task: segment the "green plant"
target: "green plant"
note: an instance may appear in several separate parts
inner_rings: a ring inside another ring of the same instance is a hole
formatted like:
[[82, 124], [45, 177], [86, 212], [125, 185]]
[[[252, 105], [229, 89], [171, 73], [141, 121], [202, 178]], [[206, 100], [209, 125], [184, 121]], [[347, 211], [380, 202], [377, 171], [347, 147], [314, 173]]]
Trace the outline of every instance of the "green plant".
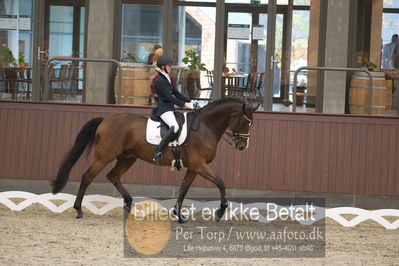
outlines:
[[25, 65], [26, 64], [25, 59], [25, 57], [23, 53], [19, 53], [18, 62], [20, 65]]
[[368, 68], [368, 69], [372, 69], [377, 68], [377, 65], [371, 62], [366, 58], [365, 58], [362, 64], [362, 66]]
[[192, 50], [186, 50], [185, 52], [186, 58], [185, 56], [182, 60], [183, 63], [187, 64], [187, 66], [190, 70], [195, 71], [195, 70], [204, 71], [206, 70], [205, 64], [201, 63], [199, 54]]
[[4, 61], [6, 65], [15, 64], [16, 62], [16, 60], [14, 56], [13, 55], [12, 51], [7, 47], [3, 47], [2, 50], [2, 51], [4, 55]]
[[137, 62], [136, 57], [135, 59], [135, 55], [134, 57], [131, 53], [128, 53], [127, 57], [127, 61], [130, 62], [134, 63]]

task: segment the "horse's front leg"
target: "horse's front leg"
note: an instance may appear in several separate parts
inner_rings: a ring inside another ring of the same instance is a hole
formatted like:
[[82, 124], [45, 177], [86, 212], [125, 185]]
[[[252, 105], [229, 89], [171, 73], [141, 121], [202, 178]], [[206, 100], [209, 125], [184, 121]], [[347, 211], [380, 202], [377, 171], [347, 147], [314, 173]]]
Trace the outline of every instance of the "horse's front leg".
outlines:
[[199, 174], [216, 185], [218, 188], [220, 192], [221, 202], [220, 209], [219, 209], [215, 212], [216, 220], [219, 221], [223, 216], [228, 205], [226, 197], [225, 186], [223, 180], [217, 176], [214, 172], [208, 165], [204, 164], [198, 169], [197, 169]]
[[185, 223], [187, 222], [186, 218], [182, 216], [181, 211], [182, 204], [187, 192], [195, 178], [197, 174], [194, 172], [190, 171], [190, 169], [188, 169], [184, 178], [181, 185], [178, 199], [176, 203], [175, 208], [176, 213], [175, 213], [178, 217], [178, 222], [181, 223]]

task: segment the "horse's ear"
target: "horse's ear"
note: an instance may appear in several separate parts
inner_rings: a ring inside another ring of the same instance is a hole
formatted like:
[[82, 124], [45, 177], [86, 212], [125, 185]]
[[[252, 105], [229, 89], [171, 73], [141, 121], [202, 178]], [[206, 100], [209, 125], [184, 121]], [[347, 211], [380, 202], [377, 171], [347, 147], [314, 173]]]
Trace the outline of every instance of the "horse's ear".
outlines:
[[253, 105], [251, 109], [253, 109], [250, 111], [254, 112], [257, 111], [260, 106], [260, 104], [255, 104], [257, 105]]
[[254, 104], [256, 105], [250, 104], [246, 104], [245, 107], [245, 109], [249, 110], [251, 113], [255, 112], [260, 106], [260, 104]]

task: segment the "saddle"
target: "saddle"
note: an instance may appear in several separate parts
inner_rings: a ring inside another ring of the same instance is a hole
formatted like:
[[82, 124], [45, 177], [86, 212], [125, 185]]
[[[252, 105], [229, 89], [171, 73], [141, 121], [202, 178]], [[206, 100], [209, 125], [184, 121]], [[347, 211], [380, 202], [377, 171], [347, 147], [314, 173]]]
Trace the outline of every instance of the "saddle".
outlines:
[[[172, 170], [176, 169], [179, 171], [184, 167], [182, 161], [180, 157], [180, 151], [179, 146], [186, 140], [187, 132], [186, 113], [174, 112], [175, 117], [179, 127], [176, 137], [173, 141], [169, 143], [169, 146], [172, 146], [172, 153], [175, 159], [171, 163]], [[155, 144], [155, 145], [159, 144], [160, 140], [166, 135], [169, 130], [169, 126], [159, 117], [155, 115], [156, 109], [152, 109], [151, 114], [147, 123], [147, 131], [146, 135], [147, 141], [151, 144]], [[156, 127], [153, 127], [155, 123]]]
[[[169, 129], [169, 126], [159, 117], [155, 115], [156, 109], [157, 108], [153, 108], [150, 117], [150, 119], [156, 122], [160, 122], [161, 133], [161, 137], [164, 138]], [[179, 139], [181, 133], [184, 125], [186, 121], [185, 120], [184, 114], [179, 112], [174, 112], [175, 117], [177, 122], [179, 126], [179, 129], [176, 135], [175, 141], [177, 139]]]

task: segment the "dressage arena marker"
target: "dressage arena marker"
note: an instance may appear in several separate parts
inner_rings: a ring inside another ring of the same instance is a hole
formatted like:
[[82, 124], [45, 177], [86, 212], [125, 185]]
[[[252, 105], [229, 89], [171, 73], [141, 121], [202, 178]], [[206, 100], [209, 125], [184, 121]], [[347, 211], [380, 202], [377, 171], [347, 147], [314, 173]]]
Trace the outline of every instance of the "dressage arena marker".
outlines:
[[[367, 220], [372, 220], [378, 223], [386, 229], [394, 230], [399, 228], [399, 210], [395, 209], [365, 210], [365, 209], [350, 207], [341, 207], [324, 209], [321, 207], [316, 207], [316, 219], [312, 222], [303, 222], [303, 224], [311, 224], [323, 218], [328, 217], [334, 220], [345, 227], [353, 227]], [[20, 191], [8, 191], [6, 192], [0, 192], [0, 203], [14, 211], [21, 211], [35, 203], [41, 204], [53, 212], [57, 213], [61, 213], [73, 206], [76, 196], [70, 194], [60, 193], [56, 194], [48, 193], [39, 195], [32, 193]], [[102, 195], [86, 195], [81, 205], [96, 215], [102, 215], [114, 209], [123, 207], [123, 199]], [[210, 208], [219, 207], [220, 201], [202, 202], [186, 199], [184, 205], [195, 204], [197, 211], [202, 211], [204, 207]], [[134, 197], [134, 202], [140, 202], [146, 200], [158, 201], [163, 206], [167, 208], [172, 208], [175, 203], [175, 199], [164, 200], [160, 201], [144, 197]], [[266, 210], [266, 203], [251, 203], [244, 206], [256, 207], [260, 210]], [[267, 217], [260, 215], [259, 222], [267, 223], [271, 221]], [[391, 223], [383, 217], [395, 217], [398, 219]], [[349, 220], [345, 219], [342, 215], [349, 215], [356, 215], [357, 216]], [[52, 202], [53, 200], [66, 201], [58, 206]], [[12, 201], [13, 198], [25, 199], [17, 204]], [[98, 208], [95, 204], [96, 201], [102, 203], [102, 207]], [[229, 219], [229, 212], [223, 218], [223, 220]], [[229, 202], [234, 206], [239, 203]], [[277, 205], [277, 209], [282, 207]], [[321, 215], [325, 211], [325, 216]]]

